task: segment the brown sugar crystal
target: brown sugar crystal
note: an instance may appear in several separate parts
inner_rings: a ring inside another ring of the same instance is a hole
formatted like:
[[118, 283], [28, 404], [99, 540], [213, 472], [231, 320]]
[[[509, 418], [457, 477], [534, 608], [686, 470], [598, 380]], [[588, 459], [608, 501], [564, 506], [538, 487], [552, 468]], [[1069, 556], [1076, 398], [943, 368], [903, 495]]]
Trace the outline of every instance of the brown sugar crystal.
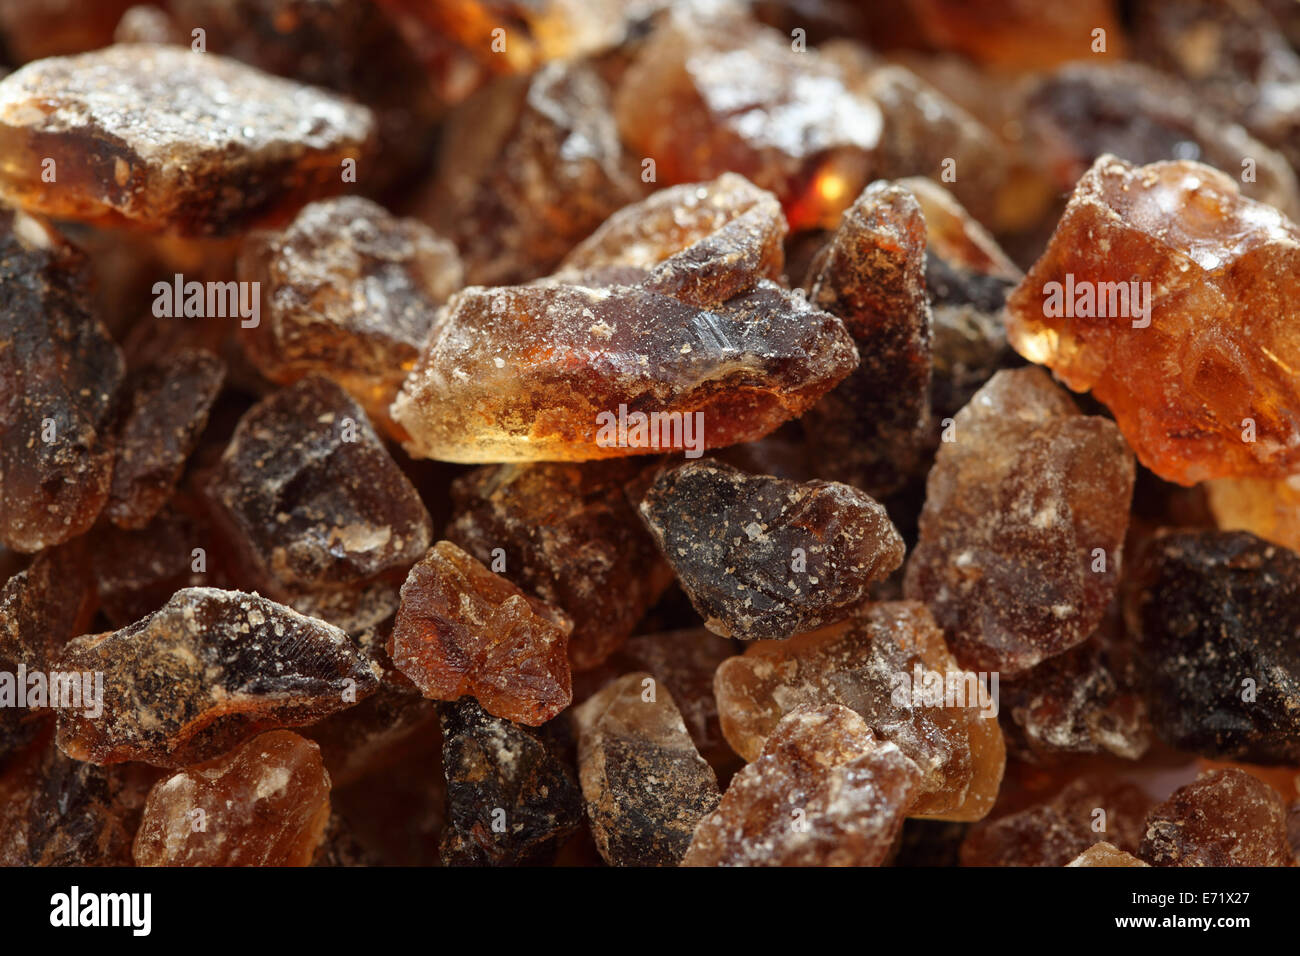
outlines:
[[121, 352], [91, 310], [89, 264], [84, 255], [40, 220], [0, 205], [0, 285], [6, 291], [0, 303], [0, 469], [0, 545], [30, 553], [79, 535], [92, 525], [108, 497], [113, 464], [111, 417], [112, 402], [125, 370]]
[[1300, 334], [1300, 229], [1275, 209], [1242, 197], [1233, 178], [1196, 162], [1176, 161], [1137, 167], [1106, 154], [1080, 180], [1048, 248], [1008, 301], [1010, 341], [1026, 359], [1048, 365], [1071, 389], [1090, 392], [1107, 405], [1141, 462], [1161, 477], [1185, 485], [1217, 477], [1283, 478], [1300, 468]]
[[421, 358], [392, 407], [393, 418], [413, 437], [404, 446], [414, 456], [467, 463], [545, 460], [586, 460], [676, 450], [696, 451], [756, 439], [803, 412], [853, 368], [857, 352], [841, 321], [762, 278], [753, 287], [719, 304], [702, 307], [638, 285], [597, 287], [565, 284], [467, 289], [452, 297]]
[[902, 565], [904, 545], [882, 506], [868, 495], [842, 483], [817, 481], [798, 483], [767, 476], [752, 476], [719, 461], [689, 462], [661, 474], [639, 505], [642, 517], [707, 627], [719, 635], [747, 640], [785, 637], [844, 618], [868, 596], [868, 585]]
[[1209, 506], [1220, 529], [1248, 531], [1260, 537], [1300, 552], [1300, 474], [1278, 479], [1221, 478], [1206, 482], [1204, 486]]
[[1203, 774], [1150, 811], [1138, 856], [1154, 866], [1295, 866], [1287, 835], [1286, 804], [1274, 789], [1241, 770], [1215, 770]]
[[413, 567], [401, 590], [401, 603], [388, 649], [395, 665], [430, 699], [453, 701], [467, 694], [475, 697], [490, 714], [535, 727], [546, 722], [568, 706], [572, 699], [571, 676], [566, 650], [573, 623], [562, 611], [525, 593], [450, 542], [441, 540]]
[[977, 823], [971, 830], [961, 849], [962, 866], [1065, 866], [1093, 845], [1104, 841], [1128, 853], [1136, 853], [1143, 836], [1145, 815], [1151, 801], [1141, 789], [1132, 784], [1107, 776], [1084, 776], [1072, 782], [1050, 799], [1013, 813]]
[[595, 843], [605, 861], [614, 866], [676, 866], [682, 861], [698, 822], [716, 807], [720, 796], [715, 773], [698, 753], [668, 688], [645, 672], [632, 672], [615, 680], [572, 711], [577, 732], [580, 780]]
[[826, 248], [813, 260], [809, 297], [815, 305], [843, 319], [858, 348], [861, 364], [803, 417], [804, 430], [827, 475], [881, 496], [898, 489], [918, 467], [920, 451], [927, 441], [931, 363], [931, 316], [925, 287], [926, 229], [922, 208], [903, 185], [877, 181], [867, 188], [847, 211]]
[[286, 730], [273, 730], [248, 741], [233, 751], [203, 763], [194, 764], [157, 783], [149, 793], [132, 851], [138, 866], [308, 866], [325, 833], [330, 813], [330, 779], [316, 744]]
[[[0, 151], [8, 158], [0, 176], [0, 194], [26, 209], [73, 220], [117, 224], [187, 236], [229, 236], [343, 187], [342, 162], [363, 160], [375, 125], [369, 109], [319, 90], [275, 77], [219, 55], [154, 44], [118, 44], [91, 52], [35, 61], [0, 81]], [[57, 179], [50, 183], [45, 160], [53, 160]]]
[[654, 160], [659, 181], [677, 183], [712, 178], [729, 169], [778, 195], [794, 229], [831, 226], [867, 183], [882, 132], [882, 113], [874, 101], [853, 91], [838, 64], [812, 50], [796, 52], [786, 36], [729, 11], [714, 17], [673, 10], [643, 44], [623, 78], [614, 101], [620, 132], [633, 153]]
[[242, 559], [247, 585], [299, 610], [320, 617], [351, 632], [376, 624], [396, 611], [400, 584], [409, 567], [425, 553], [432, 535], [429, 515], [410, 480], [399, 469], [359, 405], [338, 385], [316, 374], [271, 394], [244, 414], [219, 463], [202, 486], [218, 525]]
[[714, 688], [723, 731], [733, 748], [748, 760], [755, 760], [779, 721], [798, 706], [844, 705], [858, 714], [877, 737], [896, 744], [916, 766], [915, 794], [906, 814], [953, 820], [976, 820], [988, 813], [997, 794], [1006, 758], [996, 715], [996, 702], [977, 674], [960, 671], [927, 609], [917, 602], [888, 602], [868, 606], [847, 621], [782, 641], [767, 641], [751, 645], [744, 654], [724, 660], [715, 674]]
[[642, 466], [634, 460], [577, 464], [553, 463], [487, 466], [459, 477], [451, 485], [454, 516], [444, 532], [447, 539], [543, 600], [564, 610], [575, 623], [569, 642], [569, 659], [577, 671], [596, 667], [621, 645], [672, 581], [672, 573], [624, 493], [624, 484], [637, 476]]
[[189, 456], [195, 448], [225, 378], [225, 364], [209, 351], [183, 349], [128, 376], [123, 387], [116, 427], [117, 454], [105, 516], [119, 527], [137, 529], [146, 525], [164, 505], [172, 493]]
[[903, 591], [909, 599], [927, 601], [962, 665], [978, 670], [997, 670], [1010, 677], [1085, 640], [1097, 628], [1114, 593], [1135, 473], [1132, 456], [1114, 423], [1099, 416], [1084, 416], [1041, 368], [997, 372], [953, 420], [951, 441], [942, 442], [929, 477], [918, 542], [908, 561]]
[[309, 724], [365, 698], [379, 685], [376, 670], [340, 629], [253, 594], [209, 588], [189, 588], [177, 592], [159, 611], [117, 632], [80, 636], [68, 644], [54, 665], [59, 670], [103, 675], [98, 701], [68, 699], [59, 710], [58, 745], [69, 757], [101, 764], [138, 760], [164, 767], [178, 767], [216, 756], [267, 728]]
[[688, 866], [877, 866], [887, 862], [902, 827], [906, 808], [911, 804], [920, 772], [895, 744], [879, 741], [863, 719], [851, 710], [834, 704], [816, 708], [800, 707], [782, 719], [764, 745], [761, 755], [736, 775], [717, 808], [700, 822], [682, 864]]
[[1104, 841], [1094, 844], [1065, 865], [1069, 867], [1144, 867], [1149, 865], [1133, 855], [1116, 847], [1110, 843]]
[[319, 372], [345, 387], [378, 425], [387, 425], [388, 408], [429, 333], [439, 306], [461, 286], [461, 267], [455, 247], [418, 221], [396, 218], [371, 200], [352, 196], [311, 202], [283, 231], [254, 233], [242, 246], [238, 268], [241, 279], [259, 283], [264, 305], [258, 325], [239, 334], [246, 357], [272, 381], [288, 384], [312, 372]]

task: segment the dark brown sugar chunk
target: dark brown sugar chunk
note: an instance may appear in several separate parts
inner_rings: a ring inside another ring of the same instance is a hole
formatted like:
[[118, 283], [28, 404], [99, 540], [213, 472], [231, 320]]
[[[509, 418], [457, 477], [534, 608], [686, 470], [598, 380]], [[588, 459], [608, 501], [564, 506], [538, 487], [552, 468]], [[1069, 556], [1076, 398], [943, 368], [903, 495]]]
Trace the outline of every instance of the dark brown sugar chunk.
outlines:
[[79, 0], [53, 5], [41, 0], [12, 0], [0, 6], [0, 32], [4, 35], [7, 52], [16, 63], [97, 48], [112, 41], [115, 24], [134, 0]]
[[861, 717], [844, 706], [831, 705], [818, 708], [801, 707], [783, 718], [765, 744], [759, 757], [736, 775], [717, 808], [700, 822], [682, 865], [689, 866], [875, 866], [884, 864], [892, 853], [921, 772], [895, 744], [879, 741]]
[[907, 598], [928, 602], [961, 664], [976, 670], [996, 670], [1011, 677], [1085, 640], [1098, 626], [1115, 590], [1135, 473], [1134, 459], [1113, 421], [1081, 414], [1067, 395], [1039, 368], [997, 372], [953, 421], [953, 441], [942, 442], [928, 481], [918, 543], [908, 560], [904, 588]]
[[717, 305], [702, 307], [639, 285], [595, 287], [563, 284], [467, 289], [452, 297], [421, 358], [392, 407], [393, 418], [413, 437], [404, 445], [412, 455], [466, 463], [542, 460], [583, 460], [717, 447], [758, 438], [803, 412], [854, 368], [857, 352], [841, 321], [763, 278], [749, 289]]
[[7, 207], [0, 208], [0, 396], [0, 544], [23, 552], [33, 552], [81, 534], [95, 521], [108, 496], [113, 464], [110, 428], [111, 404], [124, 370], [122, 354], [91, 310], [89, 265], [84, 255], [38, 219]]
[[769, 641], [752, 644], [743, 655], [727, 658], [716, 670], [714, 689], [723, 732], [738, 754], [754, 761], [780, 721], [798, 706], [844, 705], [858, 714], [877, 737], [897, 744], [916, 767], [915, 792], [907, 814], [954, 820], [978, 820], [991, 810], [1004, 772], [1005, 750], [996, 715], [995, 687], [984, 686], [980, 675], [960, 671], [927, 609], [917, 602], [884, 602], [871, 605], [847, 621], [782, 641]]
[[1239, 769], [1208, 771], [1150, 810], [1138, 856], [1154, 866], [1292, 866], [1296, 864], [1287, 838], [1286, 803], [1273, 788]]
[[471, 698], [440, 707], [443, 741], [443, 769], [447, 782], [448, 820], [442, 838], [440, 859], [443, 865], [502, 866], [549, 863], [559, 843], [582, 825], [585, 819], [581, 793], [574, 770], [565, 759], [562, 738], [553, 724], [536, 731], [488, 714]]
[[330, 814], [330, 779], [316, 744], [287, 730], [272, 730], [215, 759], [192, 765], [157, 783], [149, 793], [132, 851], [138, 866], [304, 866], [310, 863], [324, 837]]
[[573, 623], [561, 610], [530, 596], [450, 542], [441, 540], [413, 567], [401, 590], [401, 603], [388, 649], [393, 662], [428, 698], [453, 702], [466, 694], [475, 697], [490, 714], [536, 727], [568, 707], [572, 699], [571, 676], [566, 647]]
[[698, 822], [716, 807], [720, 796], [715, 773], [698, 753], [669, 690], [646, 672], [632, 672], [617, 679], [572, 711], [578, 735], [580, 783], [597, 848], [605, 862], [615, 866], [676, 866], [682, 861]]
[[728, 172], [708, 182], [682, 184], [662, 189], [640, 202], [620, 209], [565, 257], [555, 278], [584, 277], [630, 280], [641, 279], [645, 287], [701, 305], [720, 303], [753, 285], [760, 277], [779, 281], [784, 263], [783, 240], [787, 231], [786, 221], [777, 197], [737, 174]]
[[[121, 44], [77, 55], [36, 61], [0, 81], [0, 150], [9, 158], [0, 174], [0, 193], [23, 208], [73, 220], [129, 224], [142, 229], [194, 236], [229, 235], [343, 188], [342, 165], [345, 159], [363, 160], [375, 123], [369, 109], [322, 91], [278, 78], [222, 56], [163, 45]], [[56, 180], [44, 175], [47, 159], [55, 163]]]
[[715, 17], [676, 9], [663, 19], [640, 49], [622, 79], [614, 103], [620, 131], [632, 154], [654, 160], [657, 180], [671, 184], [712, 178], [726, 171], [738, 172], [779, 197], [794, 229], [831, 225], [867, 183], [882, 130], [881, 111], [874, 101], [853, 91], [838, 64], [812, 50], [795, 51], [789, 37], [729, 11]]
[[1279, 211], [1240, 195], [1236, 179], [1202, 164], [1182, 160], [1138, 167], [1106, 154], [1079, 181], [1048, 247], [1008, 300], [1010, 342], [1030, 361], [1045, 364], [1076, 392], [1088, 390], [1109, 409], [1141, 462], [1164, 479], [1186, 485], [1217, 477], [1283, 478], [1300, 468], [1300, 336], [1296, 335], [1300, 282], [1300, 228]]
[[1139, 651], [1148, 701], [1157, 731], [1170, 745], [1207, 756], [1263, 763], [1300, 764], [1300, 554], [1243, 532], [1187, 531], [1168, 534], [1149, 543], [1138, 561], [1127, 602], [1128, 626]]
[[106, 767], [70, 759], [51, 744], [45, 749], [40, 768], [41, 781], [32, 796], [28, 812], [26, 843], [31, 866], [131, 866], [131, 847], [149, 789], [159, 772], [140, 764], [128, 764]]
[[861, 363], [849, 376], [808, 412], [803, 426], [828, 476], [880, 495], [896, 490], [918, 466], [920, 451], [927, 439], [931, 361], [931, 317], [925, 288], [926, 221], [914, 196], [903, 186], [879, 181], [869, 186], [848, 210], [826, 248], [813, 263], [809, 293], [811, 303], [843, 319], [858, 348]]
[[171, 495], [188, 458], [196, 446], [225, 378], [225, 364], [211, 352], [185, 349], [129, 375], [124, 384], [115, 426], [117, 452], [105, 516], [121, 528], [145, 527]]
[[440, 304], [461, 286], [461, 267], [455, 247], [417, 220], [396, 218], [371, 200], [350, 196], [312, 202], [282, 231], [254, 233], [240, 250], [239, 271], [242, 280], [259, 283], [264, 305], [258, 326], [242, 331], [239, 338], [249, 360], [271, 380], [285, 384], [317, 371], [344, 386], [377, 423], [385, 424], [388, 407], [417, 358]]
[[377, 623], [396, 611], [398, 589], [407, 569], [425, 553], [431, 540], [431, 520], [413, 485], [395, 463], [359, 405], [338, 385], [315, 374], [274, 393], [245, 413], [219, 463], [203, 487], [220, 525], [245, 562], [250, 585], [283, 602], [352, 631]]
[[86, 673], [95, 674], [93, 694], [66, 698], [59, 710], [58, 746], [71, 758], [104, 764], [136, 759], [162, 767], [177, 767], [216, 756], [267, 728], [307, 725], [367, 697], [379, 684], [375, 669], [340, 629], [253, 594], [192, 587], [177, 592], [160, 611], [117, 632], [79, 637], [68, 644], [54, 666], [73, 674], [84, 687]]
[[962, 846], [961, 861], [963, 866], [1065, 866], [1091, 846], [1104, 841], [1130, 853], [1136, 853], [1143, 837], [1146, 814], [1151, 802], [1144, 792], [1136, 786], [1106, 776], [1084, 776], [1069, 784], [1051, 799], [1016, 812], [975, 824]]
[[1131, 659], [1133, 650], [1123, 636], [1123, 624], [1117, 611], [1108, 613], [1101, 627], [1088, 640], [1066, 652], [1043, 661], [1022, 676], [1000, 682], [1000, 717], [1009, 750], [1018, 758], [1031, 763], [1050, 764], [1069, 754], [1107, 753], [1130, 760], [1140, 760], [1151, 742], [1152, 730], [1146, 702], [1136, 685], [1137, 675]]
[[455, 514], [444, 535], [483, 563], [547, 602], [563, 609], [574, 622], [569, 644], [569, 657], [575, 669], [587, 669], [597, 666], [620, 646], [671, 582], [671, 572], [625, 495], [623, 486], [641, 471], [641, 464], [615, 461], [584, 464], [542, 463], [482, 467], [453, 481], [451, 492]]
[[637, 160], [624, 154], [611, 110], [609, 89], [590, 63], [550, 63], [531, 76], [498, 80], [457, 107], [444, 126], [436, 181], [422, 207], [429, 222], [460, 247], [471, 285], [497, 285], [524, 282], [549, 273], [567, 252], [615, 211], [644, 195]]
[[868, 584], [900, 567], [904, 554], [903, 542], [881, 505], [864, 493], [842, 483], [815, 481], [801, 484], [767, 476], [753, 476], [718, 461], [689, 462], [661, 474], [640, 504], [641, 515], [709, 629], [723, 636], [749, 639], [785, 637], [844, 618], [867, 597]]

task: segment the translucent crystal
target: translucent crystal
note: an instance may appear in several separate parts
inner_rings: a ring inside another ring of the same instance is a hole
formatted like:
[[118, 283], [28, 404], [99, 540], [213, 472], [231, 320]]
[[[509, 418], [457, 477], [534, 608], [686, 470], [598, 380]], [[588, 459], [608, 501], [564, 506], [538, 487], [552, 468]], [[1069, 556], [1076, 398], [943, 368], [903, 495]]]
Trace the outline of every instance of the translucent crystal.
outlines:
[[[342, 161], [363, 159], [375, 126], [369, 109], [321, 91], [275, 77], [219, 55], [163, 45], [121, 44], [74, 56], [50, 58], [31, 63], [0, 81], [0, 149], [8, 159], [0, 175], [0, 193], [23, 208], [74, 220], [120, 224], [181, 235], [229, 235], [342, 188]], [[43, 174], [47, 158], [55, 161], [56, 181]]]
[[683, 9], [666, 17], [641, 47], [623, 77], [614, 100], [621, 136], [633, 154], [653, 159], [658, 182], [679, 183], [714, 177], [725, 171], [737, 172], [778, 195], [795, 230], [816, 225], [831, 226], [868, 181], [882, 129], [881, 109], [869, 98], [852, 92], [839, 65], [812, 50], [794, 51], [789, 37], [731, 13], [701, 18]]
[[1049, 247], [1008, 301], [1010, 341], [1025, 358], [1048, 365], [1072, 390], [1089, 391], [1108, 406], [1142, 463], [1165, 479], [1187, 485], [1215, 477], [1283, 477], [1300, 467], [1300, 378], [1300, 338], [1295, 331], [1300, 271], [1300, 229], [1276, 210], [1240, 196], [1234, 179], [1203, 165], [1181, 161], [1138, 167], [1103, 155], [1079, 182]]
[[134, 859], [138, 866], [304, 866], [310, 863], [324, 835], [330, 814], [330, 780], [316, 744], [286, 730], [272, 730], [215, 759], [190, 766], [156, 784], [150, 792], [134, 844]]
[[102, 764], [138, 760], [165, 767], [179, 767], [220, 754], [268, 727], [301, 726], [350, 706], [374, 691], [379, 681], [375, 670], [341, 630], [253, 594], [191, 587], [177, 592], [160, 611], [117, 632], [80, 636], [68, 644], [56, 663], [58, 671], [102, 672], [102, 714], [94, 702], [70, 700], [59, 709], [58, 746], [70, 757]]
[[880, 742], [862, 718], [848, 708], [832, 704], [818, 708], [800, 707], [782, 719], [767, 740], [759, 757], [736, 775], [716, 810], [702, 820], [682, 864], [689, 866], [874, 866], [884, 864], [892, 851], [921, 773], [894, 743]]
[[1221, 478], [1204, 483], [1209, 506], [1219, 527], [1224, 530], [1244, 530], [1293, 550], [1300, 550], [1300, 475], [1277, 480]]
[[811, 268], [809, 299], [817, 306], [843, 319], [857, 346], [861, 361], [858, 368], [808, 412], [802, 424], [827, 476], [881, 495], [898, 489], [918, 466], [920, 450], [927, 441], [929, 403], [931, 318], [925, 288], [926, 227], [921, 208], [906, 187], [876, 181], [858, 197]]
[[264, 304], [259, 325], [240, 334], [246, 356], [271, 380], [285, 384], [317, 371], [344, 386], [378, 424], [386, 424], [388, 407], [412, 367], [431, 328], [438, 306], [461, 286], [461, 268], [455, 247], [416, 220], [395, 218], [379, 205], [359, 197], [344, 197], [308, 204], [283, 231], [254, 233], [240, 250], [239, 274], [243, 280], [259, 282]]
[[747, 639], [785, 637], [844, 618], [866, 598], [868, 584], [900, 567], [904, 553], [903, 543], [881, 504], [846, 484], [817, 481], [800, 484], [766, 476], [752, 476], [720, 462], [689, 462], [660, 475], [639, 506], [644, 520], [708, 628], [723, 636]]
[[907, 564], [904, 592], [909, 599], [927, 601], [963, 665], [1013, 676], [1085, 640], [1096, 629], [1114, 593], [1134, 478], [1133, 458], [1113, 422], [1098, 416], [1084, 416], [1041, 369], [999, 371], [953, 420], [954, 441], [943, 442], [928, 481], [919, 540]]
[[714, 685], [723, 732], [738, 754], [753, 761], [780, 720], [798, 706], [844, 705], [860, 715], [876, 736], [896, 744], [918, 767], [914, 804], [908, 807], [908, 815], [957, 820], [978, 820], [992, 808], [1002, 776], [1006, 752], [996, 718], [996, 704], [979, 675], [960, 671], [927, 609], [915, 601], [872, 604], [847, 621], [787, 640], [755, 643], [742, 655], [724, 660], [717, 670]]
[[441, 540], [413, 567], [401, 590], [401, 604], [388, 649], [394, 663], [428, 698], [453, 701], [467, 694], [475, 697], [488, 713], [534, 727], [546, 722], [568, 706], [572, 698], [570, 670], [566, 650], [573, 623], [562, 611], [525, 593], [450, 542]]

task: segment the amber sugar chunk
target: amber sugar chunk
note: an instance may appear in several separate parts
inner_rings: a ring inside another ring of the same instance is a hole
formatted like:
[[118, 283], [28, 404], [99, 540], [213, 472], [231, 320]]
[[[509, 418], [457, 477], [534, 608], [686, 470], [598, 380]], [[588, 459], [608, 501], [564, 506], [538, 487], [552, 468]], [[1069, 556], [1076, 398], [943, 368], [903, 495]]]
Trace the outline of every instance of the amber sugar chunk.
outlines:
[[[375, 124], [368, 109], [319, 90], [275, 77], [219, 55], [163, 45], [120, 44], [82, 54], [36, 61], [0, 81], [0, 150], [8, 159], [0, 175], [0, 193], [22, 207], [66, 219], [113, 224], [191, 236], [231, 235], [341, 188], [344, 159], [362, 160]], [[57, 180], [44, 176], [47, 158], [54, 160]]]
[[764, 278], [723, 303], [701, 306], [639, 285], [598, 287], [566, 284], [467, 289], [452, 297], [420, 360], [391, 408], [394, 419], [413, 437], [405, 446], [412, 455], [466, 463], [542, 460], [585, 460], [669, 451], [701, 450], [756, 439], [803, 412], [853, 368], [857, 353], [841, 322]]
[[400, 584], [409, 567], [423, 555], [431, 539], [431, 518], [410, 481], [393, 460], [360, 406], [338, 385], [316, 374], [269, 395], [243, 415], [218, 465], [203, 486], [218, 523], [244, 561], [243, 570], [251, 586], [284, 603], [353, 631], [378, 623], [396, 610]]
[[992, 807], [1003, 773], [1006, 752], [996, 716], [996, 702], [978, 674], [960, 671], [927, 609], [917, 602], [886, 602], [869, 606], [847, 621], [787, 640], [757, 643], [719, 665], [714, 683], [722, 730], [735, 750], [748, 760], [756, 760], [766, 740], [783, 717], [799, 706], [844, 705], [859, 714], [877, 737], [895, 743], [918, 767], [914, 800], [907, 815], [969, 821], [983, 817]]
[[639, 51], [621, 81], [614, 103], [620, 131], [633, 154], [655, 160], [658, 181], [676, 183], [712, 178], [727, 170], [739, 173], [780, 197], [794, 229], [831, 225], [867, 183], [882, 130], [882, 112], [872, 99], [854, 92], [839, 65], [813, 50], [794, 51], [789, 37], [730, 12], [701, 18], [676, 10], [662, 21]]
[[1300, 554], [1243, 532], [1172, 532], [1151, 542], [1142, 553], [1133, 576], [1126, 609], [1129, 628], [1139, 650], [1149, 702], [1157, 731], [1170, 745], [1206, 756], [1262, 763], [1300, 764]]
[[1069, 867], [1142, 867], [1151, 865], [1144, 862], [1132, 854], [1122, 850], [1110, 843], [1103, 841], [1091, 846], [1065, 865]]
[[927, 601], [963, 666], [1014, 676], [1086, 639], [1098, 626], [1115, 590], [1135, 473], [1132, 455], [1113, 421], [1082, 414], [1041, 368], [997, 372], [953, 420], [951, 441], [942, 442], [928, 482], [918, 541], [908, 561], [903, 592], [910, 599]]
[[549, 273], [566, 253], [615, 211], [643, 196], [639, 160], [625, 155], [612, 114], [609, 89], [591, 64], [558, 62], [545, 65], [535, 75], [496, 81], [457, 107], [444, 125], [436, 181], [419, 205], [422, 215], [461, 249], [470, 284], [497, 285], [527, 281]]
[[1293, 550], [1300, 550], [1300, 474], [1281, 479], [1251, 479], [1225, 478], [1212, 480], [1204, 485], [1210, 509], [1219, 528], [1226, 530], [1244, 530]]
[[719, 461], [689, 462], [660, 475], [639, 506], [643, 519], [708, 628], [723, 636], [747, 639], [784, 637], [841, 619], [866, 598], [869, 582], [886, 576], [902, 564], [905, 546], [882, 506], [864, 493], [841, 483], [818, 481], [798, 483], [773, 477], [750, 475]]
[[305, 725], [358, 702], [377, 688], [377, 671], [340, 629], [253, 594], [209, 588], [189, 588], [177, 592], [159, 611], [117, 632], [80, 636], [69, 643], [55, 665], [60, 671], [102, 672], [102, 700], [68, 700], [59, 710], [58, 746], [70, 757], [102, 764], [137, 760], [165, 767], [177, 767], [216, 756], [267, 728]]
[[635, 478], [641, 467], [634, 462], [612, 461], [581, 464], [543, 463], [483, 467], [453, 481], [451, 492], [455, 515], [444, 533], [449, 540], [541, 599], [564, 610], [575, 623], [569, 642], [569, 658], [576, 670], [594, 668], [619, 647], [671, 582], [672, 574], [624, 493], [624, 484]]
[[813, 304], [843, 319], [857, 346], [861, 363], [844, 381], [816, 404], [802, 422], [826, 475], [881, 495], [895, 490], [918, 468], [920, 451], [927, 439], [931, 366], [931, 316], [925, 288], [926, 228], [920, 205], [905, 186], [878, 181], [867, 188], [846, 213], [828, 245], [813, 263], [809, 295]]
[[417, 220], [396, 218], [371, 200], [350, 196], [312, 202], [282, 231], [254, 233], [241, 249], [238, 270], [243, 281], [259, 282], [264, 305], [258, 326], [241, 332], [240, 341], [249, 360], [274, 382], [289, 383], [316, 371], [343, 385], [379, 424], [386, 422], [387, 410], [428, 335], [439, 305], [461, 286], [461, 267], [455, 247]]
[[1010, 341], [1026, 359], [1048, 365], [1072, 390], [1089, 390], [1108, 406], [1142, 463], [1165, 479], [1187, 485], [1218, 476], [1280, 478], [1300, 469], [1300, 343], [1300, 229], [1275, 209], [1240, 196], [1233, 178], [1200, 164], [1176, 160], [1137, 167], [1108, 155], [1100, 157], [1077, 185], [1048, 249], [1008, 300]]
[[103, 513], [115, 524], [124, 528], [140, 528], [147, 524], [169, 499], [191, 452], [195, 449], [225, 378], [225, 364], [210, 352], [186, 349], [177, 352], [134, 373], [126, 379], [117, 418], [116, 436], [117, 452], [109, 498]]
[[913, 194], [923, 213], [926, 233], [925, 285], [932, 321], [930, 347], [931, 368], [930, 387], [931, 426], [928, 447], [938, 443], [944, 425], [998, 369], [1020, 363], [1007, 341], [1005, 331], [1005, 300], [1023, 275], [988, 233], [945, 188], [927, 177], [911, 177], [897, 182]]
[[1241, 770], [1217, 770], [1204, 773], [1193, 782], [1175, 791], [1169, 799], [1150, 810], [1138, 856], [1154, 866], [1292, 866], [1296, 864], [1288, 841], [1285, 802], [1273, 788]]
[[976, 824], [968, 835], [961, 848], [961, 863], [965, 866], [1065, 866], [1095, 844], [1105, 842], [1127, 853], [1136, 853], [1143, 838], [1145, 816], [1151, 801], [1142, 790], [1132, 784], [1104, 776], [1084, 776], [1075, 780], [1050, 799], [1016, 812]]
[[536, 727], [568, 707], [572, 697], [570, 668], [566, 651], [573, 623], [561, 610], [529, 595], [450, 542], [441, 540], [413, 567], [401, 590], [401, 603], [388, 649], [394, 663], [428, 698], [453, 701], [464, 695], [474, 696], [489, 714]]
[[111, 407], [124, 370], [122, 354], [91, 310], [90, 269], [85, 256], [42, 222], [19, 211], [0, 206], [0, 286], [5, 290], [0, 305], [0, 488], [0, 544], [24, 552], [36, 551], [80, 534], [92, 525], [108, 497], [112, 471]]
[[330, 779], [316, 744], [287, 730], [272, 730], [215, 759], [190, 766], [157, 783], [149, 793], [132, 851], [138, 866], [308, 866], [325, 833], [330, 814]]
[[473, 699], [466, 698], [441, 707], [443, 771], [447, 781], [448, 824], [442, 835], [440, 860], [443, 865], [500, 866], [550, 863], [559, 842], [579, 828], [585, 820], [582, 798], [574, 770], [563, 754], [565, 739], [555, 724], [536, 731], [488, 714]]
[[896, 744], [879, 740], [860, 716], [844, 706], [832, 704], [817, 708], [800, 707], [782, 719], [764, 745], [761, 755], [736, 775], [716, 810], [700, 823], [682, 865], [693, 866], [878, 866], [887, 862], [901, 830], [907, 808], [912, 802], [920, 772]]
[[613, 681], [572, 711], [578, 738], [579, 778], [593, 837], [603, 859], [612, 866], [675, 866], [681, 863], [698, 822], [717, 806], [720, 795], [715, 773], [699, 754], [668, 687], [645, 672], [631, 672]]

